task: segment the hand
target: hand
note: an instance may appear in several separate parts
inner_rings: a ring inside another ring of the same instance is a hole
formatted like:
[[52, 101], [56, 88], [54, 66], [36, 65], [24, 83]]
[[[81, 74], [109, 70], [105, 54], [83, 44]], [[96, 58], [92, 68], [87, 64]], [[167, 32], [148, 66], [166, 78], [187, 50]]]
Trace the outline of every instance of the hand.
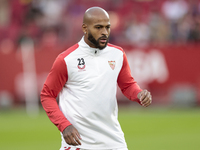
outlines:
[[140, 94], [139, 92], [137, 96], [140, 101], [141, 105], [144, 107], [148, 107], [152, 102], [152, 97], [150, 92], [146, 90], [141, 91]]
[[81, 139], [80, 135], [76, 128], [72, 125], [71, 125], [67, 127], [66, 127], [62, 133], [63, 133], [63, 136], [67, 144], [75, 146], [80, 145], [81, 145], [81, 143], [79, 139]]

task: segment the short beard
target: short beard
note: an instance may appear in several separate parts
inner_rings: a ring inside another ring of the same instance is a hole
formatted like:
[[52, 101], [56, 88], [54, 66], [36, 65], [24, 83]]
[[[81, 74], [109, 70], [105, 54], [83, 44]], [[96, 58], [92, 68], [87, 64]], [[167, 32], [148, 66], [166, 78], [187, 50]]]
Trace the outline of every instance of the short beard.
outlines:
[[102, 37], [103, 38], [107, 38], [106, 39], [108, 38], [105, 36], [103, 36], [96, 40], [90, 32], [88, 34], [88, 39], [95, 47], [100, 49], [101, 50], [105, 48], [107, 46], [108, 40], [106, 42], [104, 46], [100, 46], [100, 44], [99, 43], [101, 42], [99, 42]]

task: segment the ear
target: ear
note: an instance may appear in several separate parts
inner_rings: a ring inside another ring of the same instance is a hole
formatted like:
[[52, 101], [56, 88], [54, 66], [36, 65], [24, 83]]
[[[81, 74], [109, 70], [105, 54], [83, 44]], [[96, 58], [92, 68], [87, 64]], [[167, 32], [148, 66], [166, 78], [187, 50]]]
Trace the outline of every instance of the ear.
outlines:
[[85, 35], [87, 32], [87, 25], [83, 23], [82, 26], [82, 30], [84, 33]]

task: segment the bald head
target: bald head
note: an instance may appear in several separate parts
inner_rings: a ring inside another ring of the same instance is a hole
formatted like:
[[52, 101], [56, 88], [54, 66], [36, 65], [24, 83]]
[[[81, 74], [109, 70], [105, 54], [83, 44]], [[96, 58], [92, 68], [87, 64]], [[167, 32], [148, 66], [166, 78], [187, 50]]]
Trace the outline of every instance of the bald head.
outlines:
[[90, 24], [91, 22], [96, 20], [97, 19], [109, 19], [109, 16], [107, 12], [103, 9], [99, 7], [92, 7], [88, 9], [87, 9], [84, 15], [83, 22], [83, 24]]
[[110, 33], [110, 21], [108, 13], [103, 9], [99, 7], [92, 7], [88, 9], [87, 9], [84, 15], [82, 27], [82, 29], [84, 33], [84, 39], [87, 44], [91, 47], [96, 48], [103, 49], [107, 46], [108, 40]]

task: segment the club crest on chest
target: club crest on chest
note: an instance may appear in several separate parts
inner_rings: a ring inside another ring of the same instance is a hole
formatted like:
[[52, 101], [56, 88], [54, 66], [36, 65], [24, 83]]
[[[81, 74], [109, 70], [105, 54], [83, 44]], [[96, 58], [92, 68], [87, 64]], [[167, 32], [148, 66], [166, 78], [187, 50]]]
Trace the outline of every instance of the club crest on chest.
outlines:
[[108, 61], [108, 63], [113, 71], [115, 68], [115, 61]]

